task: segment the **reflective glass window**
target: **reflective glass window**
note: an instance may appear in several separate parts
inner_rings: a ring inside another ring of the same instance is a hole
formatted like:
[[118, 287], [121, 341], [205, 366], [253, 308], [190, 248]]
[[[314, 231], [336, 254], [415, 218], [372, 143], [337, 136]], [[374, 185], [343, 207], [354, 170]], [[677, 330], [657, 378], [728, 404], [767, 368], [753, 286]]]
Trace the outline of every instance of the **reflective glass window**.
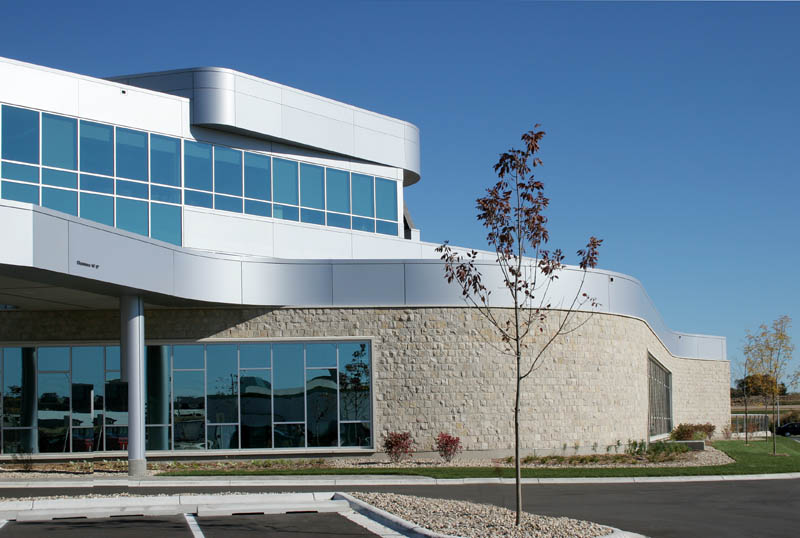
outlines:
[[7, 429], [3, 431], [3, 454], [16, 454], [18, 453], [27, 454], [35, 453], [35, 447], [38, 446], [37, 433], [37, 429], [31, 428], [30, 429], [12, 430]]
[[73, 427], [89, 427], [86, 438], [92, 441], [88, 449], [98, 450], [100, 446], [100, 434], [93, 431], [93, 426], [101, 426], [103, 422], [104, 396], [105, 381], [104, 370], [104, 348], [100, 346], [77, 346], [72, 348], [72, 421]]
[[371, 419], [370, 372], [370, 353], [368, 343], [345, 343], [339, 344], [339, 394], [340, 400], [339, 404], [341, 420], [362, 421]]
[[238, 429], [237, 425], [209, 425], [207, 436], [207, 447], [212, 450], [227, 449], [235, 449], [239, 448], [238, 437]]
[[248, 214], [256, 215], [266, 217], [272, 217], [272, 208], [271, 204], [263, 202], [259, 202], [245, 199], [244, 204], [244, 212]]
[[120, 355], [120, 350], [119, 346], [107, 346], [106, 349], [106, 370], [120, 370], [121, 366]]
[[102, 193], [110, 194], [114, 193], [114, 179], [99, 176], [95, 176], [84, 174], [80, 174], [80, 186], [81, 190], [85, 190]]
[[373, 205], [373, 177], [354, 173], [351, 180], [352, 186], [352, 214], [369, 217], [374, 216]]
[[201, 450], [206, 448], [205, 439], [205, 384], [203, 371], [173, 371], [173, 404], [174, 450]]
[[39, 204], [39, 187], [35, 185], [32, 185], [2, 181], [2, 198], [5, 199], [35, 204]]
[[208, 417], [208, 423], [230, 423], [238, 421], [238, 391], [237, 344], [217, 344], [206, 346], [206, 357], [207, 363], [206, 370]]
[[38, 371], [68, 371], [70, 367], [70, 347], [40, 347], [38, 350]]
[[335, 368], [330, 369], [312, 369], [306, 371], [307, 401], [307, 420], [308, 446], [320, 447], [325, 446], [338, 446], [337, 416], [338, 412], [337, 401], [337, 372]]
[[327, 210], [343, 213], [350, 213], [350, 176], [349, 172], [328, 168], [326, 172], [327, 177], [326, 184]]
[[324, 209], [325, 194], [324, 193], [324, 170], [322, 167], [308, 164], [301, 164], [300, 169], [301, 201], [301, 206], [318, 209]]
[[240, 196], [242, 195], [242, 152], [221, 146], [214, 146], [214, 190], [218, 193]]
[[[279, 422], [301, 422], [305, 420], [304, 403], [304, 375], [303, 344], [273, 344], [274, 390], [274, 421]], [[278, 441], [276, 432], [276, 445]]]
[[81, 120], [80, 125], [80, 167], [81, 171], [106, 175], [110, 176], [114, 174], [114, 147], [113, 143], [114, 135], [112, 126], [89, 122]]
[[204, 356], [204, 349], [202, 345], [190, 344], [192, 345], [177, 345], [173, 346], [173, 369], [202, 369], [205, 367]]
[[392, 223], [384, 221], [376, 221], [376, 229], [377, 233], [396, 236], [398, 235], [398, 227], [397, 223]]
[[117, 164], [116, 175], [120, 177], [145, 181], [148, 179], [148, 137], [147, 133], [117, 127], [116, 134], [116, 160]]
[[151, 231], [150, 236], [155, 239], [163, 241], [177, 245], [181, 245], [182, 238], [181, 211], [181, 207], [161, 204], [151, 203]]
[[150, 190], [150, 197], [152, 201], [158, 201], [179, 204], [181, 203], [181, 193], [180, 189], [169, 188], [155, 185], [151, 185]]
[[353, 422], [351, 423], [340, 423], [340, 446], [345, 447], [371, 447], [371, 425], [367, 422]]
[[127, 450], [128, 442], [128, 430], [127, 426], [107, 426], [105, 432], [105, 442], [106, 450], [112, 451], [115, 450]]
[[42, 171], [42, 183], [54, 186], [77, 189], [77, 174], [68, 172], [43, 168]]
[[273, 217], [281, 219], [295, 221], [299, 221], [298, 208], [296, 207], [286, 206], [275, 204], [273, 206]]
[[73, 170], [77, 170], [77, 119], [43, 113], [42, 118], [42, 164], [55, 167]]
[[[147, 346], [145, 364], [145, 423], [170, 425], [171, 377], [170, 358], [171, 346]], [[161, 434], [157, 432], [153, 435], [157, 436]]]
[[116, 224], [117, 228], [146, 236], [148, 235], [148, 203], [144, 201], [135, 200], [123, 198], [116, 198], [117, 205]]
[[274, 424], [274, 448], [297, 448], [305, 446], [305, 424]]
[[2, 158], [34, 164], [39, 164], [39, 113], [35, 111], [3, 105], [2, 110], [2, 128], [0, 138], [2, 138]]
[[145, 446], [146, 450], [171, 450], [171, 428], [168, 426], [146, 426], [146, 435]]
[[352, 229], [357, 230], [369, 232], [375, 232], [375, 222], [373, 219], [369, 219], [357, 217], [352, 217]]
[[269, 201], [271, 197], [270, 158], [266, 156], [252, 153], [244, 153], [245, 189], [244, 194], [246, 197]]
[[242, 213], [242, 199], [228, 196], [215, 195], [214, 199], [215, 205], [215, 209], [226, 211]]
[[150, 181], [153, 183], [175, 186], [180, 186], [181, 182], [180, 173], [180, 162], [181, 158], [180, 139], [168, 137], [160, 135], [150, 134]]
[[325, 213], [321, 211], [312, 210], [306, 209], [301, 209], [301, 222], [323, 225], [325, 224]]
[[377, 218], [386, 220], [397, 221], [397, 182], [382, 178], [375, 178], [375, 192], [376, 214]]
[[203, 192], [188, 190], [184, 190], [184, 196], [185, 204], [193, 206], [211, 208], [213, 207], [213, 198], [211, 194]]
[[71, 443], [69, 435], [70, 413], [70, 386], [68, 373], [40, 373], [38, 377], [38, 440], [40, 453], [69, 452]]
[[315, 343], [306, 345], [306, 368], [317, 367], [331, 367], [335, 368], [337, 365], [336, 344], [330, 343]]
[[[105, 422], [107, 426], [126, 426], [128, 423], [128, 384], [120, 379], [120, 372], [106, 372], [105, 399]], [[108, 450], [119, 449], [125, 449], [121, 445], [123, 441], [127, 443], [127, 439], [109, 437], [107, 429], [106, 442], [106, 446]], [[116, 445], [119, 448], [111, 448]]]
[[327, 225], [331, 227], [335, 227], [347, 229], [351, 229], [351, 217], [348, 215], [343, 215], [329, 212], [327, 215]]
[[242, 448], [268, 448], [272, 446], [272, 398], [271, 375], [270, 370], [240, 370], [241, 380], [241, 444]]
[[6, 162], [2, 162], [2, 178], [35, 183], [39, 183], [39, 167]]
[[116, 194], [119, 196], [126, 196], [144, 199], [148, 199], [148, 185], [145, 183], [140, 183], [131, 181], [117, 180], [116, 183]]
[[113, 197], [86, 193], [80, 193], [80, 217], [110, 226], [114, 225], [114, 201]]
[[269, 344], [263, 343], [256, 343], [252, 344], [241, 344], [239, 354], [240, 368], [269, 368], [271, 364], [270, 355], [270, 348]]
[[274, 183], [273, 188], [274, 202], [294, 205], [298, 205], [298, 163], [281, 159], [273, 159], [273, 179]]
[[36, 390], [36, 376], [35, 353], [34, 348], [6, 348], [2, 350], [3, 360], [3, 397], [2, 401], [3, 417], [3, 427], [29, 427], [34, 425], [37, 395]]
[[212, 145], [196, 142], [184, 141], [184, 175], [185, 187], [208, 191], [212, 191]]
[[73, 191], [43, 187], [41, 194], [41, 204], [42, 206], [76, 216], [78, 213], [78, 208], [77, 199], [78, 195], [76, 191]]

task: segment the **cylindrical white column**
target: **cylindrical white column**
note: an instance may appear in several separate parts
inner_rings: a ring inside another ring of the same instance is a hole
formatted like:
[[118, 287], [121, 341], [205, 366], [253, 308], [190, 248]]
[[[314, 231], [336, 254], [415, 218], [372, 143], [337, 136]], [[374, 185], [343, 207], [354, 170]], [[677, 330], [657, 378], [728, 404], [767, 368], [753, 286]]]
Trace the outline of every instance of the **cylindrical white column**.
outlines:
[[121, 296], [120, 301], [121, 333], [120, 344], [123, 380], [127, 381], [128, 387], [128, 453], [129, 477], [142, 477], [146, 475], [145, 443], [144, 386], [144, 360], [145, 354], [144, 331], [144, 317], [143, 302], [140, 296]]

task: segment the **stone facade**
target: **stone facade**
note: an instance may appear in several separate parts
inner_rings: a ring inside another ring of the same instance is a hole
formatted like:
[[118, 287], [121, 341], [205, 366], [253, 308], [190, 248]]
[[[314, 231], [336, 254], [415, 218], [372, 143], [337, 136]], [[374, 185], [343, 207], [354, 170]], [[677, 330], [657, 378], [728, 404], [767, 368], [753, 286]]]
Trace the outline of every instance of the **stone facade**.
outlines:
[[[411, 431], [421, 450], [429, 449], [440, 430], [459, 436], [466, 450], [509, 454], [513, 446], [514, 360], [501, 352], [502, 344], [488, 322], [474, 308], [246, 308], [240, 309], [169, 310], [151, 309], [146, 312], [146, 338], [150, 341], [173, 341], [205, 339], [346, 337], [371, 338], [373, 343], [376, 442], [385, 431]], [[719, 431], [729, 423], [729, 362], [674, 358], [645, 322], [634, 318], [604, 314], [577, 314], [573, 320], [574, 332], [560, 338], [543, 357], [537, 370], [523, 382], [521, 434], [522, 454], [603, 451], [613, 444], [648, 438], [648, 353], [672, 372], [673, 423], [712, 422]], [[0, 312], [0, 342], [13, 343], [60, 341], [76, 342], [115, 341], [119, 339], [119, 315], [113, 311], [87, 312]], [[558, 322], [559, 312], [550, 312], [549, 327]]]

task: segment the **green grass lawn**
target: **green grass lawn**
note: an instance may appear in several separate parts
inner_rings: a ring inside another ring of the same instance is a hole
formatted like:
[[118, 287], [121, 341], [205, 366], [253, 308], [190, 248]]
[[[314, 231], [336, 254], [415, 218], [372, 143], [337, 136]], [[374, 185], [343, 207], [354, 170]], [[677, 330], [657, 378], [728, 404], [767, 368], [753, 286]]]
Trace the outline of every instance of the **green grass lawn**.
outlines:
[[[630, 477], [655, 476], [684, 476], [752, 474], [800, 472], [800, 443], [784, 438], [778, 438], [778, 452], [787, 455], [771, 456], [772, 444], [762, 440], [753, 442], [746, 446], [744, 441], [714, 441], [715, 447], [726, 453], [737, 462], [727, 465], [701, 467], [625, 468], [588, 468], [522, 469], [522, 476], [526, 478]], [[515, 469], [506, 467], [409, 467], [395, 469], [385, 468], [340, 469], [320, 468], [240, 470], [232, 469], [185, 469], [163, 472], [158, 476], [219, 476], [250, 475], [273, 476], [306, 475], [400, 475], [423, 476], [435, 478], [513, 478]]]

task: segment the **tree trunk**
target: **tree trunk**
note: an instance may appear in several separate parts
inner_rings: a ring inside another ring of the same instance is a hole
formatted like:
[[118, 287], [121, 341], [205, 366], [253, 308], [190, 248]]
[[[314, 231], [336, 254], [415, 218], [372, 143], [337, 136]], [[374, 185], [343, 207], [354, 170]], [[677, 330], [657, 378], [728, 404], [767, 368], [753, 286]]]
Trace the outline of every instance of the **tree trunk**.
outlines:
[[517, 357], [517, 378], [516, 382], [515, 415], [515, 474], [516, 496], [516, 524], [518, 527], [521, 523], [522, 503], [521, 472], [520, 449], [520, 396], [521, 380], [519, 376], [521, 358], [518, 352]]

